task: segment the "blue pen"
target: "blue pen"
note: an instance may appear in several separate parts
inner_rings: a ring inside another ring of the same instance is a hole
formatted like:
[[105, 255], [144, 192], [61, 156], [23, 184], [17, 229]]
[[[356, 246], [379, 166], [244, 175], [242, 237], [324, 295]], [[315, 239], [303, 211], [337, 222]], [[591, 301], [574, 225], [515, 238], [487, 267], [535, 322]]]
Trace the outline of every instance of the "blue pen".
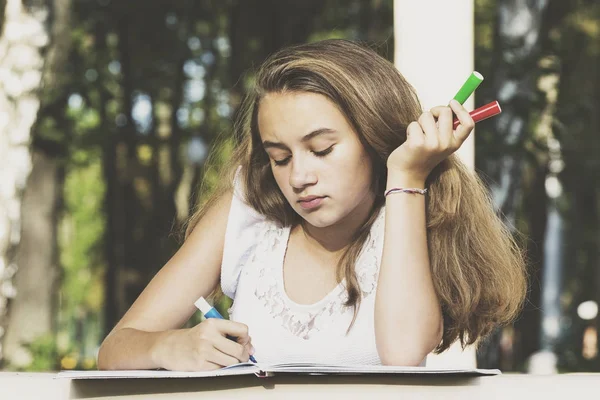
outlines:
[[[194, 304], [203, 314], [206, 319], [211, 318], [224, 319], [224, 317], [201, 296]], [[251, 362], [257, 363], [256, 359], [250, 354], [249, 358]], [[235, 341], [235, 339], [228, 335], [228, 338]]]

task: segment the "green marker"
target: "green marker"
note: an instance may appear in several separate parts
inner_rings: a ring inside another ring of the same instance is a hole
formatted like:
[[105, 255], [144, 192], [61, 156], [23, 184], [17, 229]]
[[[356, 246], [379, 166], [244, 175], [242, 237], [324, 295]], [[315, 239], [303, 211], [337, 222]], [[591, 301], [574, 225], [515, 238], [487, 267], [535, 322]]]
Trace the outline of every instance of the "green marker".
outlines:
[[462, 105], [467, 100], [476, 89], [480, 85], [484, 78], [481, 74], [476, 71], [474, 71], [468, 78], [453, 99], [457, 101]]

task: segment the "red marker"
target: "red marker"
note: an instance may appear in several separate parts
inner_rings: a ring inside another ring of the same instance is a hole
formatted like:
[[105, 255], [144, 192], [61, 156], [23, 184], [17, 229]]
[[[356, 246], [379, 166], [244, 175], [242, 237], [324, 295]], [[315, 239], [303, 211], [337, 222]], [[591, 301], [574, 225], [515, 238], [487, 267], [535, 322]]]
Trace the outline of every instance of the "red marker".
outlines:
[[[470, 114], [474, 121], [476, 123], [501, 113], [501, 108], [497, 100], [487, 104], [470, 112]], [[456, 117], [453, 122], [453, 128], [456, 129], [460, 122]]]

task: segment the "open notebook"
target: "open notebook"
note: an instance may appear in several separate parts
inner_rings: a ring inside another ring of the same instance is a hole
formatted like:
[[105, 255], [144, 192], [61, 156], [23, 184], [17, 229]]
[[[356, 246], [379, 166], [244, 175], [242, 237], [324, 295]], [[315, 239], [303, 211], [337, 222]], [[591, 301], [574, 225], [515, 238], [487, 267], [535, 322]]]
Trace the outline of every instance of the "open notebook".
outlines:
[[355, 375], [378, 374], [415, 375], [449, 375], [488, 376], [502, 374], [498, 369], [454, 369], [442, 368], [381, 366], [365, 365], [336, 365], [305, 363], [256, 364], [248, 362], [237, 364], [214, 371], [189, 372], [179, 371], [153, 370], [92, 371], [62, 371], [58, 374], [58, 378], [81, 379], [133, 378], [185, 378], [242, 375], [248, 375], [253, 374], [260, 377], [267, 377], [284, 373], [318, 375]]

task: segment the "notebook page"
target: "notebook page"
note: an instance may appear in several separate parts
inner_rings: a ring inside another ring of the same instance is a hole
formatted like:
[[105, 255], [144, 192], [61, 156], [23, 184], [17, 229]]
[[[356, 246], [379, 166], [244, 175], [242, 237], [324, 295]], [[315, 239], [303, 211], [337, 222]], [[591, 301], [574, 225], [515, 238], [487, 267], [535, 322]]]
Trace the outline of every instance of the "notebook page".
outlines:
[[480, 376], [501, 374], [500, 370], [494, 369], [464, 369], [416, 367], [382, 366], [384, 365], [334, 365], [307, 363], [280, 363], [267, 366], [259, 366], [263, 371], [276, 373], [281, 372], [312, 373], [339, 374], [350, 374], [354, 375], [361, 374], [387, 374], [428, 375], [476, 375]]
[[62, 371], [57, 374], [57, 378], [70, 379], [118, 379], [141, 378], [183, 378], [206, 377], [256, 374], [260, 372], [256, 365], [242, 365], [236, 364], [237, 368], [224, 368], [213, 371], [180, 371], [158, 370], [137, 370], [99, 371], [95, 370], [89, 371], [76, 370]]

